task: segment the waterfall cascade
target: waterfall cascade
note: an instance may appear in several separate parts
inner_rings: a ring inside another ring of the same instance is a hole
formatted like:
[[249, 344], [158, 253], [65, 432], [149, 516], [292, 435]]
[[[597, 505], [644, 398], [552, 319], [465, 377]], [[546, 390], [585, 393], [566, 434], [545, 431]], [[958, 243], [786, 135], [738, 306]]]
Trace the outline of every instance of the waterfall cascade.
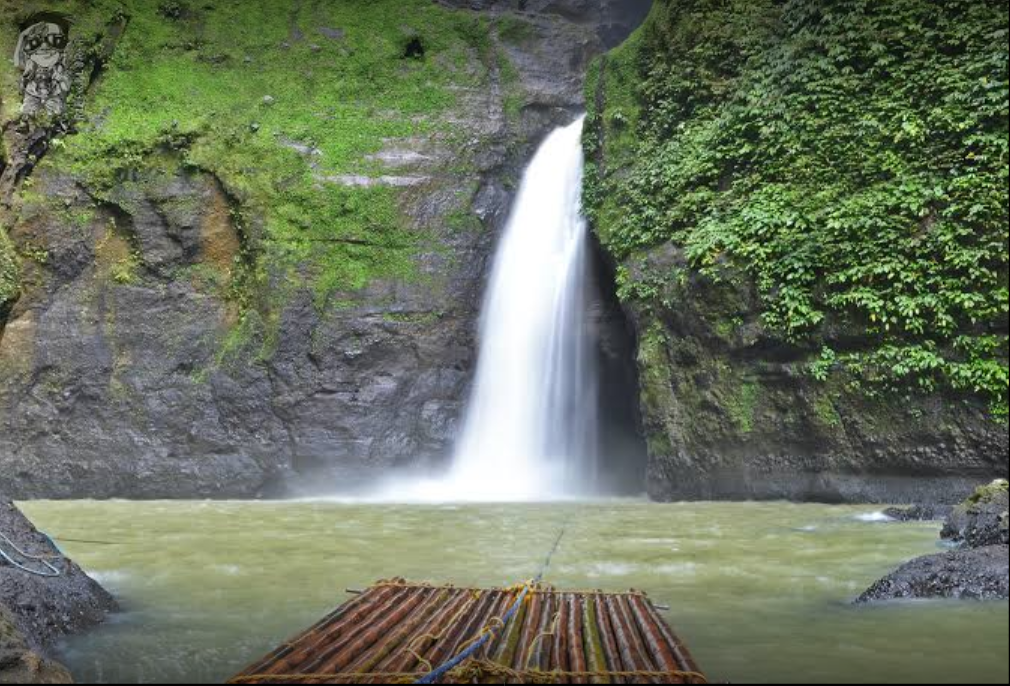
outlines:
[[596, 368], [587, 319], [589, 276], [587, 224], [580, 212], [584, 159], [581, 142], [583, 119], [549, 134], [525, 172], [496, 255], [480, 322], [479, 355], [475, 381], [450, 471], [441, 479], [398, 484], [386, 490], [386, 497], [444, 501], [523, 501], [546, 500], [590, 494], [597, 476], [597, 393]]
[[480, 332], [480, 349], [475, 384], [455, 454], [450, 481], [465, 498], [519, 500], [585, 493], [593, 486], [596, 470], [596, 377], [586, 318], [588, 279], [587, 225], [580, 212], [584, 160], [581, 142], [583, 119], [555, 131], [544, 141], [525, 173], [497, 254], [484, 306]]

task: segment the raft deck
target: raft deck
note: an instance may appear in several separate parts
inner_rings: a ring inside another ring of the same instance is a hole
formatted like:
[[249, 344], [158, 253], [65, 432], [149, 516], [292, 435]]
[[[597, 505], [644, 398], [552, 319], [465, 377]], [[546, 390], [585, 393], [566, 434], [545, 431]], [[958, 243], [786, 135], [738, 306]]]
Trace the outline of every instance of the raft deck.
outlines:
[[377, 583], [295, 638], [253, 664], [228, 682], [234, 684], [302, 684], [413, 683], [467, 652], [485, 636], [489, 636], [479, 650], [438, 679], [436, 683], [511, 683], [606, 684], [707, 683], [692, 657], [644, 593], [568, 592], [546, 586], [482, 589], [409, 583], [399, 579]]

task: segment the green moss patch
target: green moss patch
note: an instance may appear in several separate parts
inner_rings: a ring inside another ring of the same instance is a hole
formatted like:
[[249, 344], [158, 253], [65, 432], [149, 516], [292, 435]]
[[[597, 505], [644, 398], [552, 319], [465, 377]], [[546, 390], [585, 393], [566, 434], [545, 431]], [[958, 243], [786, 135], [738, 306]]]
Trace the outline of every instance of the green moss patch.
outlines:
[[0, 225], [0, 313], [4, 312], [7, 305], [17, 296], [19, 289], [20, 270], [18, 260], [4, 227]]
[[[587, 175], [586, 204], [607, 248], [621, 261], [671, 241], [682, 248], [692, 269], [716, 279], [728, 263], [744, 271], [757, 287], [763, 326], [782, 340], [817, 350], [826, 347], [834, 357], [829, 371], [862, 380], [866, 387], [930, 393], [944, 391], [984, 399], [1006, 420], [1008, 377], [1008, 11], [1006, 3], [901, 1], [888, 3], [793, 1], [657, 0], [649, 20], [630, 42], [593, 67], [587, 94], [591, 107], [586, 146], [596, 162]], [[623, 284], [622, 293], [648, 306], [655, 284]]]
[[[301, 3], [290, 0], [225, 0], [213, 3], [178, 0], [168, 12], [163, 0], [99, 0], [55, 3], [76, 21], [72, 36], [105, 25], [113, 16], [129, 16], [128, 26], [89, 97], [79, 129], [43, 162], [76, 175], [100, 198], [125, 183], [166, 149], [189, 165], [213, 173], [239, 205], [272, 272], [282, 272], [321, 293], [360, 289], [376, 278], [416, 279], [415, 256], [429, 237], [411, 227], [401, 211], [402, 189], [379, 185], [346, 186], [342, 177], [374, 173], [375, 163], [366, 159], [394, 139], [443, 134], [442, 115], [457, 105], [460, 89], [479, 86], [488, 76], [471, 58], [490, 46], [488, 22], [468, 13], [451, 11], [426, 0], [343, 0], [338, 3]], [[9, 65], [2, 68], [5, 95], [16, 97], [16, 73]]]

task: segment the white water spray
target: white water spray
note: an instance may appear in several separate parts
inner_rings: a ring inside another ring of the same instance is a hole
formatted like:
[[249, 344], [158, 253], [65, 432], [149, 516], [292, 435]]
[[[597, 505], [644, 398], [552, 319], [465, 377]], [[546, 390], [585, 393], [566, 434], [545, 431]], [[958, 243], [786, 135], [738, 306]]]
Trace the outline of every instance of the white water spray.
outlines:
[[474, 386], [450, 471], [444, 478], [390, 489], [386, 495], [421, 500], [496, 501], [547, 500], [588, 494], [595, 484], [597, 467], [596, 376], [586, 317], [588, 278], [587, 225], [580, 212], [584, 160], [581, 143], [583, 119], [553, 132], [542, 144], [526, 171], [496, 256], [482, 315], [479, 357]]

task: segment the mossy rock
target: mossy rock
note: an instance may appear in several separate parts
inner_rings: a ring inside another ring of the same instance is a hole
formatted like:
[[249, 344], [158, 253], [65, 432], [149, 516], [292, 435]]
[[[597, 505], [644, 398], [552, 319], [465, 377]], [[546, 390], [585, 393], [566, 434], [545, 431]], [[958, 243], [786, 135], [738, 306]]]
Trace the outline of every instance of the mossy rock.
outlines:
[[16, 256], [4, 229], [0, 226], [0, 314], [4, 311], [6, 305], [15, 298], [19, 290], [19, 279], [20, 271]]
[[1003, 479], [993, 481], [991, 484], [979, 487], [975, 492], [962, 506], [970, 509], [970, 507], [988, 504], [996, 502], [1005, 501], [1008, 496], [1008, 481]]
[[949, 518], [941, 534], [943, 538], [961, 543], [968, 547], [978, 547], [1008, 543], [1008, 504], [1010, 500], [1007, 480], [997, 480], [989, 484], [978, 488], [973, 495], [955, 509]]

